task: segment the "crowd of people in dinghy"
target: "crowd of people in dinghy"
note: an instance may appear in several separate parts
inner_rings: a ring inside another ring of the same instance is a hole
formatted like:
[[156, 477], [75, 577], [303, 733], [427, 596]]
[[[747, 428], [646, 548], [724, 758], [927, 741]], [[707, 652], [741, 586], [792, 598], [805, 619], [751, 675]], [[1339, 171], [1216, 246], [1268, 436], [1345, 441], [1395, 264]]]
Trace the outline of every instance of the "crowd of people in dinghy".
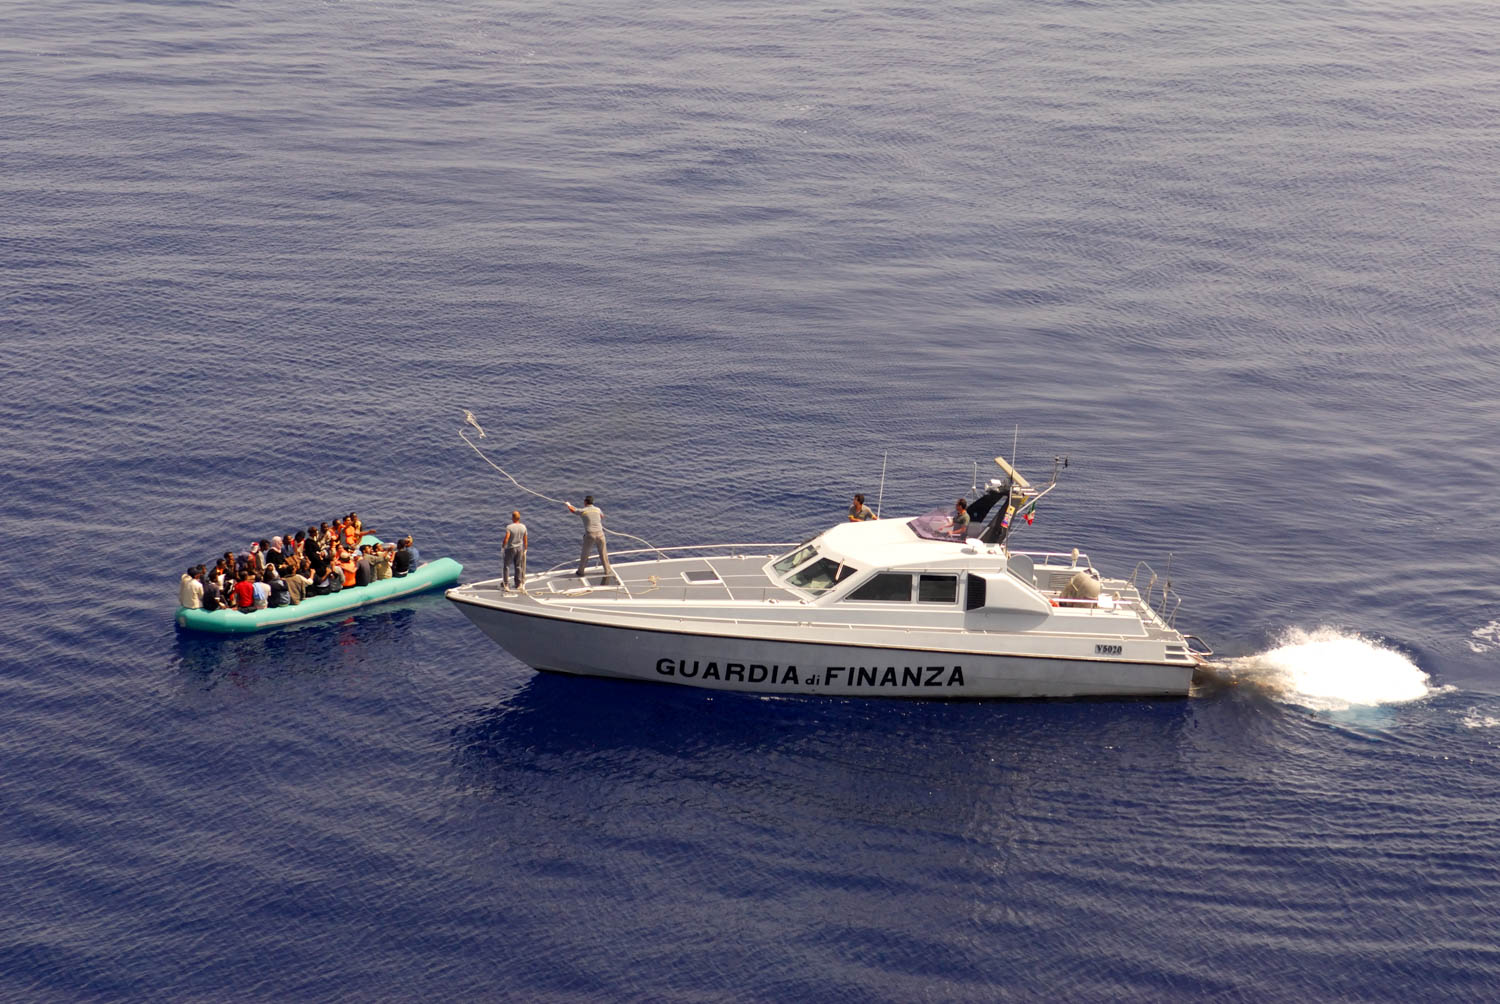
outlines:
[[211, 567], [204, 563], [189, 568], [180, 579], [179, 602], [183, 608], [208, 610], [231, 609], [248, 614], [261, 609], [299, 604], [306, 598], [364, 586], [382, 579], [406, 576], [420, 564], [420, 555], [409, 534], [395, 543], [361, 543], [367, 532], [356, 513], [350, 513], [347, 517], [253, 542], [244, 553], [225, 552]]

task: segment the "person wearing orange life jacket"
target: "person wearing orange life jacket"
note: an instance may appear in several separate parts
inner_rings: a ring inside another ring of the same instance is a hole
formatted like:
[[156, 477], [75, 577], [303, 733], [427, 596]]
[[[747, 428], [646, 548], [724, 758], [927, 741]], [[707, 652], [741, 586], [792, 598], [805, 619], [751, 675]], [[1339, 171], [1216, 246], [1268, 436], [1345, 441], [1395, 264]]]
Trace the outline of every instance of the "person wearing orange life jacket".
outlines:
[[353, 587], [356, 583], [357, 564], [351, 552], [342, 549], [338, 552], [337, 565], [342, 574], [344, 588]]

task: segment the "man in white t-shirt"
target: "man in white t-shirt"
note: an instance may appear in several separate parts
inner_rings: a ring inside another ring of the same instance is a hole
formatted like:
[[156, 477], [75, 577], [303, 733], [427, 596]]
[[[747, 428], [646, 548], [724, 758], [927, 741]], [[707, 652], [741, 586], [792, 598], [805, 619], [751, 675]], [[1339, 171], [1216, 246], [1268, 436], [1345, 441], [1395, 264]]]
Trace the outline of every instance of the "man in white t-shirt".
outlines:
[[503, 542], [502, 587], [513, 570], [514, 589], [523, 589], [525, 578], [526, 555], [529, 544], [527, 528], [521, 521], [520, 511], [512, 511], [512, 521], [506, 528]]
[[181, 577], [179, 591], [179, 606], [188, 609], [198, 609], [202, 608], [203, 585], [196, 576], [201, 573], [199, 568], [191, 568]]

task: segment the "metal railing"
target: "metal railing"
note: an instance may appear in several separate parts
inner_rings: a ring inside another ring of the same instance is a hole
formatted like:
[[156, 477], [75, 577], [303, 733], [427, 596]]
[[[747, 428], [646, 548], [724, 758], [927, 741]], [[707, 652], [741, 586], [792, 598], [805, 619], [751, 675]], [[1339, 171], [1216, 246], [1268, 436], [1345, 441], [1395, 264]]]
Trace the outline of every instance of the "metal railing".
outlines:
[[[1137, 563], [1129, 581], [1142, 600], [1142, 609], [1152, 612], [1163, 625], [1175, 631], [1175, 618], [1182, 601], [1181, 595], [1171, 587], [1170, 568], [1172, 559], [1169, 554], [1167, 575], [1164, 579], [1144, 560]], [[1140, 580], [1143, 572], [1148, 574], [1143, 591]]]
[[1028, 551], [1012, 550], [1008, 552], [1013, 555], [1023, 555], [1032, 559], [1034, 563], [1056, 568], [1049, 559], [1058, 558], [1068, 567], [1092, 570], [1093, 566], [1087, 554], [1083, 552], [1077, 552], [1076, 557], [1073, 551], [1066, 552], [1046, 551]]
[[[728, 557], [741, 557], [764, 552], [769, 557], [779, 554], [790, 548], [797, 546], [797, 542], [779, 543], [742, 543], [678, 546], [662, 548], [652, 547], [610, 552], [611, 565], [619, 563], [618, 559], [644, 555], [653, 555], [661, 559], [719, 556]], [[548, 574], [576, 566], [576, 560], [559, 562], [541, 574]], [[586, 574], [598, 574], [587, 570], [591, 567], [603, 572], [597, 554], [592, 554], [586, 567]], [[678, 553], [674, 552], [698, 552], [694, 553]]]

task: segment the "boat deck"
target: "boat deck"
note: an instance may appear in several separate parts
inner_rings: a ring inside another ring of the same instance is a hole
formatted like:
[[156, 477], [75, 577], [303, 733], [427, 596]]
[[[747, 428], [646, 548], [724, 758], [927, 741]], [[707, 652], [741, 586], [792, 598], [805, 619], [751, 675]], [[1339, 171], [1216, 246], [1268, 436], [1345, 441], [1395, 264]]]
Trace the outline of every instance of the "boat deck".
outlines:
[[[605, 576], [597, 561], [590, 565], [585, 576], [577, 577], [573, 566], [552, 569], [538, 575], [528, 576], [524, 591], [530, 599], [543, 603], [573, 603], [586, 598], [589, 602], [732, 603], [803, 603], [805, 596], [769, 580], [763, 569], [766, 562], [779, 552], [769, 551], [757, 554], [670, 557], [647, 561], [612, 562], [613, 575]], [[503, 595], [499, 579], [473, 585], [471, 590]]]
[[[809, 605], [814, 601], [803, 593], [772, 581], [764, 572], [765, 564], [795, 544], [757, 544], [621, 552], [612, 563], [612, 575], [606, 576], [596, 558], [591, 559], [584, 576], [576, 576], [576, 563], [561, 564], [529, 577], [522, 592], [505, 589], [499, 578], [462, 587], [469, 594], [492, 601], [525, 600], [547, 605], [572, 606], [580, 603], [596, 607], [627, 603], [634, 609], [662, 606]], [[1027, 551], [1038, 590], [1058, 606], [1123, 613], [1138, 617], [1148, 637], [1173, 640], [1179, 636], [1169, 622], [1171, 610], [1158, 610], [1151, 597], [1143, 597], [1134, 579], [1102, 579], [1104, 592], [1118, 598], [1107, 608], [1090, 601], [1061, 599], [1062, 590], [1078, 570], [1089, 566], [1087, 556]]]

